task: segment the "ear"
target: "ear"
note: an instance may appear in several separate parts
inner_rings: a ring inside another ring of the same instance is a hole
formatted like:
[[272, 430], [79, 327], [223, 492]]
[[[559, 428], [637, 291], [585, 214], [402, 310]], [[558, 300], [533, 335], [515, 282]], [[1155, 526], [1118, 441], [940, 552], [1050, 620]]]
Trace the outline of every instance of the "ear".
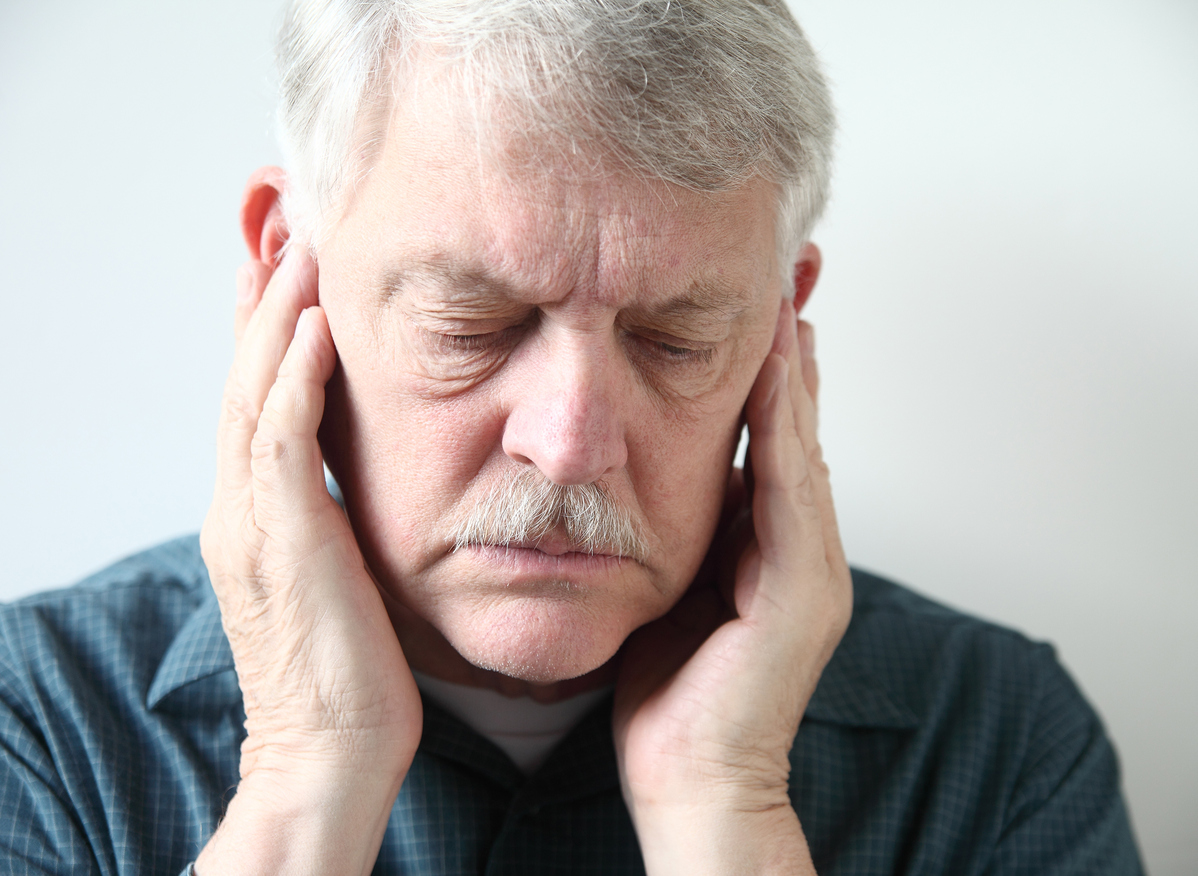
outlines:
[[818, 279], [822, 265], [822, 256], [818, 247], [812, 243], [806, 243], [802, 248], [797, 259], [794, 271], [794, 288], [795, 292], [793, 302], [796, 313], [800, 312], [812, 293]]
[[281, 200], [288, 181], [287, 173], [279, 167], [261, 167], [252, 174], [245, 189], [240, 214], [241, 229], [251, 258], [274, 268], [280, 251], [289, 238], [289, 230], [282, 212]]

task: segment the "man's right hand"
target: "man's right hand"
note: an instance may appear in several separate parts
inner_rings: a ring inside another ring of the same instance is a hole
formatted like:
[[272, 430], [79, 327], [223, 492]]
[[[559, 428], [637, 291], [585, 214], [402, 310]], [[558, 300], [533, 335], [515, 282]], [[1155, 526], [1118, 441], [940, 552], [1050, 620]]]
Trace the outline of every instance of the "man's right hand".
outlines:
[[375, 582], [366, 568], [346, 516], [326, 490], [317, 431], [323, 414], [325, 385], [335, 369], [336, 355], [327, 320], [317, 301], [317, 268], [307, 251], [294, 246], [274, 273], [264, 262], [250, 262], [239, 270], [235, 359], [225, 389], [218, 439], [218, 472], [214, 498], [201, 535], [202, 551], [219, 603], [245, 703], [247, 737], [241, 749], [241, 783], [221, 825], [196, 862], [198, 876], [244, 873], [370, 873], [396, 796], [412, 760], [422, 729], [421, 701]]

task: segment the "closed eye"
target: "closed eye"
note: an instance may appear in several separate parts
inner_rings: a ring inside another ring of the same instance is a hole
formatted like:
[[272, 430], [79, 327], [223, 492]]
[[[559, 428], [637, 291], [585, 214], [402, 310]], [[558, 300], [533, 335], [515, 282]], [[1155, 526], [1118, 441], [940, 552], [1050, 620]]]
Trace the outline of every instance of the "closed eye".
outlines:
[[710, 362], [714, 351], [709, 348], [696, 349], [678, 346], [659, 341], [655, 343], [667, 357], [685, 361], [693, 361]]
[[426, 337], [430, 339], [438, 352], [452, 355], [457, 354], [479, 354], [505, 349], [517, 341], [524, 331], [525, 326], [516, 326], [490, 332], [462, 334], [432, 331], [425, 330]]
[[477, 350], [491, 346], [502, 339], [505, 331], [483, 333], [466, 335], [439, 333], [434, 332], [430, 334], [434, 335], [438, 342], [446, 347], [461, 350]]
[[696, 344], [692, 346], [672, 337], [664, 338], [653, 333], [632, 334], [633, 343], [642, 356], [646, 356], [659, 363], [670, 365], [695, 365], [708, 364], [713, 360], [716, 350], [716, 344]]

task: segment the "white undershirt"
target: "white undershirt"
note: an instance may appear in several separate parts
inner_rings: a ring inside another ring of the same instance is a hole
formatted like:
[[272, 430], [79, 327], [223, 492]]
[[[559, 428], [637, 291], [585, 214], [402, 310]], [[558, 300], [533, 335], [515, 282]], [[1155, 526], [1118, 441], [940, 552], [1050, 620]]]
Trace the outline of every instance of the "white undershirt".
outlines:
[[421, 693], [488, 739], [505, 752], [525, 775], [531, 774], [543, 763], [551, 751], [611, 689], [610, 687], [586, 692], [552, 704], [541, 704], [528, 697], [508, 697], [496, 691], [451, 683], [417, 672], [413, 673]]

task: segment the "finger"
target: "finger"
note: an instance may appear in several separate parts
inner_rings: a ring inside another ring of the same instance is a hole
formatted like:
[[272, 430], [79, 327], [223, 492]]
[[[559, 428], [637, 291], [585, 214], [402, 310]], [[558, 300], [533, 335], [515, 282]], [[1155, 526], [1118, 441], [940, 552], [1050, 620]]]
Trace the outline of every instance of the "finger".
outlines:
[[797, 433], [789, 388], [790, 363], [778, 353], [771, 353], [763, 365], [749, 397], [746, 409], [751, 435], [749, 446], [755, 473], [755, 487], [753, 499], [753, 524], [763, 559], [767, 564], [785, 570], [788, 576], [800, 573], [823, 555], [822, 542], [823, 529], [803, 446]]
[[235, 338], [239, 344], [251, 317], [260, 302], [264, 291], [273, 273], [269, 266], [256, 260], [249, 260], [237, 270], [237, 298], [235, 310]]
[[[790, 326], [794, 319], [795, 312], [791, 303], [785, 298], [781, 302], [773, 340], [770, 351], [786, 359], [786, 351], [790, 342], [787, 335], [791, 330]], [[748, 416], [748, 406], [753, 397], [752, 392], [758, 391], [756, 382], [749, 398], [746, 402], [745, 414], [746, 424], [749, 428], [749, 451], [746, 455], [744, 466], [744, 478], [750, 502], [754, 493], [755, 477], [753, 469], [753, 462], [752, 443], [754, 436], [754, 431]], [[758, 381], [762, 380], [759, 370]], [[765, 369], [765, 362], [761, 368]]]
[[813, 397], [808, 387], [813, 385], [818, 392], [818, 373], [814, 363], [813, 344], [808, 347], [809, 368], [804, 360], [803, 343], [800, 338], [801, 326], [810, 326], [799, 321], [790, 300], [783, 300], [780, 307], [779, 320], [772, 351], [786, 361], [790, 407], [793, 413], [794, 429], [803, 445], [809, 459], [817, 458], [822, 462], [822, 454], [812, 455], [819, 448], [818, 435], [818, 419]]
[[265, 514], [275, 522], [286, 521], [293, 524], [304, 519], [305, 515], [325, 509], [330, 502], [323, 474], [323, 460], [317, 437], [324, 408], [325, 386], [335, 368], [336, 354], [323, 308], [313, 306], [304, 310], [298, 319], [293, 338], [278, 369], [277, 378], [270, 388], [251, 447], [255, 515]]
[[305, 307], [316, 303], [317, 271], [312, 257], [302, 250], [293, 249], [280, 267], [271, 277], [245, 327], [225, 388], [217, 448], [217, 490], [240, 495], [250, 484], [250, 446], [266, 398], [293, 337], [300, 313]]
[[789, 393], [796, 431], [802, 445], [812, 490], [822, 523], [827, 559], [836, 568], [844, 567], [845, 561], [832, 496], [829, 473], [818, 436], [818, 409], [815, 401], [819, 390], [819, 375], [814, 353], [814, 333], [810, 324], [798, 320], [796, 316], [789, 312], [786, 316], [787, 327], [780, 344], [788, 364]]
[[[815, 338], [813, 325], [800, 319], [798, 325], [798, 337], [802, 377], [804, 385], [814, 404], [817, 415], [818, 411], [820, 380], [818, 366], [815, 356]], [[818, 421], [816, 425], [818, 430]]]
[[806, 418], [800, 390], [805, 390], [803, 363], [799, 333], [799, 320], [791, 302], [784, 299], [781, 304], [778, 329], [775, 339], [773, 351], [785, 359], [788, 367], [788, 381], [790, 388], [792, 407], [796, 414], [795, 427], [801, 438], [806, 438], [802, 427], [805, 423], [815, 429], [814, 418]]

